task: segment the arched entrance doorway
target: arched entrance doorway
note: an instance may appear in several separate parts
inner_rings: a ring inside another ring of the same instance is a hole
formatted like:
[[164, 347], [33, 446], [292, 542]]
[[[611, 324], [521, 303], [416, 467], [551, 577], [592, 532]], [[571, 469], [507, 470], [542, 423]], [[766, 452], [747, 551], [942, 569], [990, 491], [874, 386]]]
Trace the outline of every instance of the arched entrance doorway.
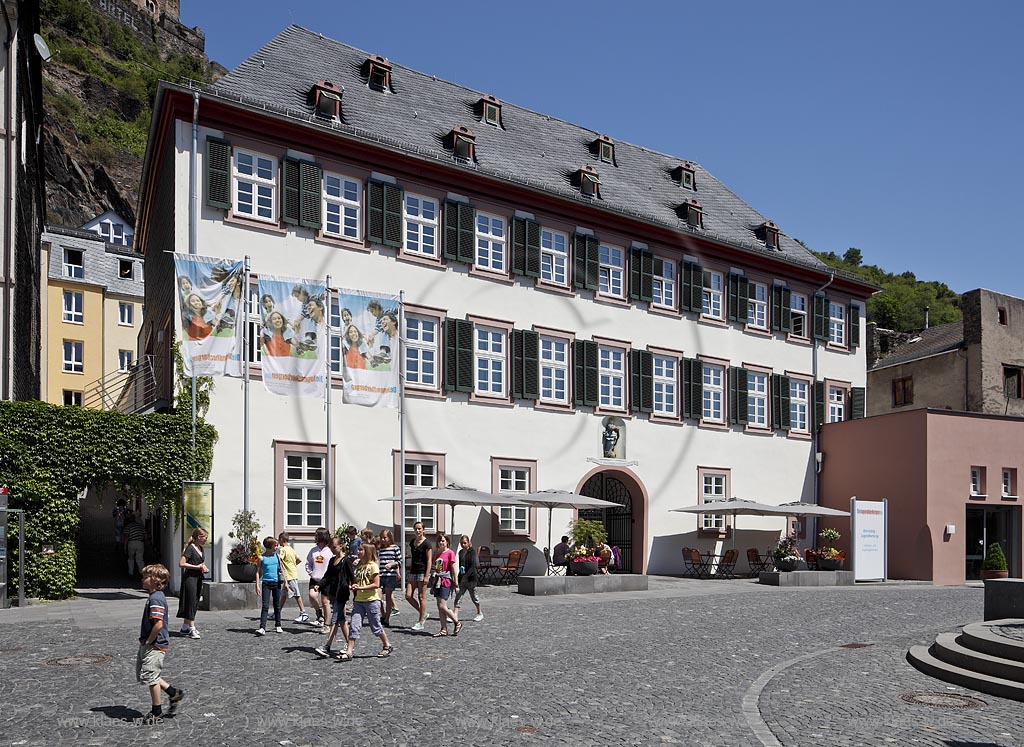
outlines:
[[579, 491], [580, 495], [607, 500], [617, 504], [616, 508], [594, 509], [580, 509], [579, 514], [580, 518], [601, 521], [608, 534], [607, 544], [611, 546], [618, 546], [621, 554], [621, 572], [632, 573], [641, 571], [643, 548], [636, 545], [643, 542], [642, 536], [638, 541], [635, 536], [637, 518], [634, 514], [634, 501], [642, 505], [642, 495], [633, 495], [629, 486], [634, 481], [621, 479], [625, 476], [610, 470], [596, 472], [588, 478]]

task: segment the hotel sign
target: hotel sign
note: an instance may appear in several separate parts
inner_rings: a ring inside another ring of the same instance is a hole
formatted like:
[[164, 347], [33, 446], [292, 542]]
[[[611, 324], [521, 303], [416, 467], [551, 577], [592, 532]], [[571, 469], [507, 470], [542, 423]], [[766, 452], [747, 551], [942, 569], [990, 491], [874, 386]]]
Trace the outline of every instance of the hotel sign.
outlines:
[[856, 581], [866, 581], [887, 580], [887, 500], [877, 501], [863, 501], [853, 497], [851, 501], [851, 527], [853, 538], [853, 568]]

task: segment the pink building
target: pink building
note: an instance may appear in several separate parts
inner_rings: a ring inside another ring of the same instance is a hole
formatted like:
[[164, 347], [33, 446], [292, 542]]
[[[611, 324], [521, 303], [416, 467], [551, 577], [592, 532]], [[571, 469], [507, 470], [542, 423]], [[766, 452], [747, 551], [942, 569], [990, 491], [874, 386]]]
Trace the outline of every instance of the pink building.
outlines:
[[[1021, 577], [1022, 515], [1017, 476], [1024, 467], [1024, 418], [929, 409], [918, 409], [822, 426], [819, 447], [824, 456], [821, 478], [821, 505], [848, 510], [850, 497], [889, 501], [889, 574], [890, 578], [928, 580], [940, 585], [956, 585], [978, 578], [985, 547], [997, 541], [1005, 552], [1011, 577]], [[849, 524], [834, 523], [835, 527], [848, 536]]]

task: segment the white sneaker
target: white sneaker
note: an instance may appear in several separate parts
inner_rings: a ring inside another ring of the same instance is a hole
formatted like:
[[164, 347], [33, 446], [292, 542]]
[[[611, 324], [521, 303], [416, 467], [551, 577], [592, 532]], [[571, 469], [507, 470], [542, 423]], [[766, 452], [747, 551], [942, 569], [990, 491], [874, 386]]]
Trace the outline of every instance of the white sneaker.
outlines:
[[476, 614], [473, 619], [474, 622], [478, 622], [483, 620], [483, 614], [481, 613]]
[[201, 636], [197, 628], [192, 627], [189, 633], [189, 637], [192, 639], [200, 639]]
[[192, 629], [188, 626], [183, 625], [180, 629], [179, 632], [180, 635], [189, 635], [191, 630]]
[[275, 632], [279, 634], [283, 634], [284, 632], [283, 628], [281, 626], [277, 626], [275, 630]]
[[324, 658], [329, 658], [331, 655], [331, 651], [325, 646], [320, 646], [314, 649], [314, 653], [319, 657]]
[[261, 627], [255, 631], [256, 635], [262, 636], [266, 634], [266, 630], [265, 629]]
[[309, 616], [304, 611], [293, 621], [296, 623], [307, 623], [309, 620]]
[[399, 609], [396, 607], [397, 608], [393, 609], [391, 614], [392, 616], [396, 616], [399, 615]]
[[324, 625], [324, 618], [318, 615], [316, 619], [315, 625], [321, 627]]
[[421, 622], [417, 622], [412, 626], [411, 630], [416, 631], [423, 631], [424, 629], [424, 624]]

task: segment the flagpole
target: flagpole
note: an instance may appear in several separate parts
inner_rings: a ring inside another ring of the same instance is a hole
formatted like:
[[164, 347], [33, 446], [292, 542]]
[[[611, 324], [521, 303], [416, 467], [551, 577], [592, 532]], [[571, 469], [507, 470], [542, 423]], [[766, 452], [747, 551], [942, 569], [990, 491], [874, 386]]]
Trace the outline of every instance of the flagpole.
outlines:
[[405, 366], [404, 343], [405, 330], [404, 319], [404, 289], [399, 293], [399, 318], [398, 341], [399, 371], [399, 408], [400, 430], [400, 467], [399, 471], [400, 491], [400, 511], [399, 528], [401, 555], [401, 568], [405, 569], [405, 530], [404, 525], [406, 513], [405, 467]]
[[331, 416], [332, 398], [332, 374], [330, 357], [331, 353], [332, 334], [330, 321], [331, 305], [331, 275], [327, 274], [325, 292], [327, 321], [326, 358], [326, 455], [325, 482], [327, 502], [333, 512], [335, 508], [334, 491], [332, 449], [332, 420]]
[[249, 318], [251, 293], [250, 288], [251, 275], [250, 258], [247, 254], [244, 259], [244, 291], [242, 299], [244, 315], [240, 315], [243, 320], [243, 356], [244, 374], [243, 378], [244, 400], [243, 473], [243, 510], [249, 510], [250, 500], [249, 486], [250, 468], [250, 367]]
[[[194, 256], [197, 252], [197, 238], [199, 214], [198, 197], [198, 158], [197, 154], [198, 132], [198, 115], [200, 95], [198, 90], [193, 93], [192, 139], [190, 171], [190, 180], [189, 245], [189, 254]], [[193, 363], [192, 367], [193, 371], [191, 378], [191, 410], [192, 450], [192, 479], [197, 480], [196, 426], [197, 412], [197, 381]]]

